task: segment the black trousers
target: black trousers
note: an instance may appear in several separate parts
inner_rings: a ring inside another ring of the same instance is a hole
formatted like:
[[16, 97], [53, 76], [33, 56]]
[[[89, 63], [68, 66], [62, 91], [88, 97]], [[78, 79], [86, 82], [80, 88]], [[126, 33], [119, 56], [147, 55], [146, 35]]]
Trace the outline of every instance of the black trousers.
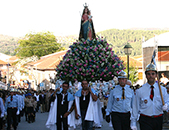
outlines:
[[57, 130], [62, 130], [62, 126], [63, 126], [63, 130], [68, 130], [68, 123], [67, 118], [60, 118], [58, 115], [57, 120]]
[[130, 130], [130, 112], [126, 113], [123, 113], [113, 112], [111, 113], [112, 123], [114, 130]]
[[36, 112], [40, 111], [39, 110], [40, 102], [38, 100], [37, 103]]
[[3, 118], [0, 118], [0, 130], [2, 130], [3, 126]]
[[162, 130], [163, 118], [163, 116], [158, 117], [154, 118], [144, 116], [140, 115], [139, 124], [140, 122], [140, 130]]
[[24, 110], [25, 116], [26, 122], [27, 120], [27, 107], [25, 105]]
[[27, 114], [29, 115], [34, 113], [33, 107], [27, 107]]
[[8, 108], [7, 111], [7, 130], [10, 130], [11, 125], [12, 121], [13, 123], [14, 130], [16, 130], [17, 126], [17, 115], [16, 117], [17, 108]]

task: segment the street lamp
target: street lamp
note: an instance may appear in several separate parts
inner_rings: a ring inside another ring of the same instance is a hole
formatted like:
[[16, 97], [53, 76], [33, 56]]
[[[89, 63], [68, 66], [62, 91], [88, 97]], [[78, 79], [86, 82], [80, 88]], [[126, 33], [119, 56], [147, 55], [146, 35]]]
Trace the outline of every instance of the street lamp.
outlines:
[[126, 56], [127, 54], [127, 62], [128, 76], [128, 80], [129, 78], [129, 56], [132, 52], [132, 46], [128, 43], [124, 46], [124, 51]]

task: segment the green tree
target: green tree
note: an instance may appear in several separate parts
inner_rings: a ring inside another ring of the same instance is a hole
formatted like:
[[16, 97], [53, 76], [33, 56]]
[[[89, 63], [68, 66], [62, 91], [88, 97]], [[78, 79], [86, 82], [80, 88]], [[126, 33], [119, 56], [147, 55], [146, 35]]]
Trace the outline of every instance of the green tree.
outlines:
[[4, 52], [5, 53], [3, 54], [10, 55], [10, 51], [8, 50]]
[[[139, 78], [138, 77], [138, 68], [135, 67], [131, 65], [129, 68], [129, 79], [132, 83], [132, 84], [137, 82]], [[128, 73], [127, 68], [124, 70], [126, 73]]]
[[53, 53], [59, 51], [64, 50], [64, 48], [60, 46], [62, 45], [58, 43], [57, 42], [56, 38], [52, 33], [48, 32], [42, 32], [34, 34], [29, 33], [31, 34], [26, 34], [24, 38], [23, 39], [18, 41], [19, 45], [20, 46], [16, 49], [15, 50], [17, 56], [22, 57], [30, 57], [34, 55], [39, 57]]

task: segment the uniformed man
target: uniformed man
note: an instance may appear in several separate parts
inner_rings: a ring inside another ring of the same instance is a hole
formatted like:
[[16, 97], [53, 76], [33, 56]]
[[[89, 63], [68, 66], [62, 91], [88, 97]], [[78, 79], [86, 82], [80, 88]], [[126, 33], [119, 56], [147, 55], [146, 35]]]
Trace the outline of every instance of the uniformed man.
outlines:
[[28, 121], [27, 110], [27, 108], [25, 104], [25, 100], [28, 98], [28, 94], [25, 94], [24, 105], [24, 110], [25, 116], [25, 120]]
[[15, 90], [13, 89], [11, 89], [10, 94], [10, 96], [6, 99], [5, 106], [5, 110], [7, 113], [7, 130], [10, 130], [11, 124], [13, 121], [13, 126], [14, 130], [18, 129], [17, 128], [17, 116], [15, 115], [18, 115], [19, 108], [18, 107], [18, 99], [14, 94]]
[[22, 118], [24, 114], [24, 105], [25, 107], [24, 101], [25, 97], [24, 92], [25, 91], [21, 90], [21, 109], [22, 109], [20, 113]]
[[136, 124], [138, 117], [139, 113], [140, 115], [139, 121], [140, 125], [140, 130], [162, 130], [163, 118], [163, 111], [166, 111], [168, 107], [169, 100], [166, 88], [160, 86], [165, 104], [165, 105], [162, 104], [161, 95], [160, 97], [160, 92], [159, 88], [158, 83], [154, 82], [156, 81], [155, 79], [157, 76], [157, 72], [156, 67], [154, 64], [150, 63], [151, 64], [147, 65], [145, 73], [147, 79], [147, 83], [145, 83], [142, 87], [137, 90], [136, 89], [136, 94], [133, 101], [133, 109], [131, 119], [131, 129], [133, 130], [137, 130]]
[[18, 99], [18, 103], [19, 115], [17, 115], [17, 125], [21, 120], [21, 115], [20, 114], [22, 110], [22, 97], [20, 93], [20, 92], [19, 88], [18, 90], [16, 90], [15, 94]]
[[3, 128], [3, 119], [5, 111], [3, 100], [1, 97], [2, 93], [0, 91], [0, 130]]
[[134, 93], [132, 89], [127, 85], [126, 86], [127, 76], [126, 78], [127, 74], [123, 71], [121, 71], [118, 76], [118, 80], [119, 84], [115, 86], [115, 88], [111, 90], [110, 95], [108, 99], [108, 101], [106, 113], [106, 121], [109, 122], [110, 122], [110, 114], [111, 116], [112, 122], [114, 130], [130, 130], [130, 112], [132, 108], [131, 107], [133, 97]]

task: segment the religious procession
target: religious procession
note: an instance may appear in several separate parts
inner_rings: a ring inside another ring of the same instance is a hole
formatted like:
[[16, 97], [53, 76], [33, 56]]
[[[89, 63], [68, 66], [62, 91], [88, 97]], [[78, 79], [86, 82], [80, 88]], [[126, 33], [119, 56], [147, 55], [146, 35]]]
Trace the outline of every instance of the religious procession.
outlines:
[[79, 37], [79, 41], [73, 43], [56, 68], [56, 75], [57, 79], [55, 85], [55, 89], [44, 90], [20, 89], [11, 88], [8, 90], [1, 90], [0, 105], [0, 111], [1, 115], [0, 122], [0, 129], [4, 129], [11, 130], [11, 128], [16, 129], [21, 122], [21, 118], [25, 117], [25, 119], [28, 123], [32, 123], [36, 122], [36, 112], [40, 111], [42, 113], [49, 112], [45, 127], [52, 130], [74, 130], [78, 129], [87, 130], [102, 129], [103, 125], [103, 120], [106, 120], [107, 124], [114, 130], [163, 130], [163, 123], [168, 123], [169, 93], [169, 82], [161, 83], [164, 81], [158, 78], [158, 72], [155, 61], [155, 55], [152, 56], [149, 63], [146, 64], [145, 71], [146, 82], [142, 85], [137, 84], [135, 85], [129, 80], [122, 61], [120, 59], [114, 52], [105, 39], [101, 37], [96, 37], [94, 29], [94, 25], [92, 20], [92, 16], [87, 4], [85, 4], [81, 19], [81, 25]]
[[[18, 90], [13, 88], [10, 90], [1, 90], [0, 105], [1, 103], [1, 129], [17, 129], [17, 126], [21, 123], [21, 118], [25, 118], [28, 123], [32, 123], [36, 121], [36, 112], [44, 113], [45, 112], [49, 112], [48, 119], [46, 123], [46, 127], [52, 129], [69, 129], [78, 129], [79, 127], [86, 130], [101, 129], [103, 120], [105, 119], [110, 127], [113, 127], [114, 130], [122, 129], [130, 129], [130, 127], [135, 130], [138, 126], [138, 120], [141, 130], [151, 127], [153, 125], [157, 125], [153, 130], [158, 126], [158, 130], [162, 128], [163, 123], [168, 122], [168, 114], [166, 110], [168, 110], [167, 103], [168, 103], [167, 99], [164, 106], [162, 106], [160, 98], [158, 94], [159, 93], [157, 80], [156, 82], [155, 78], [156, 70], [154, 64], [147, 65], [146, 74], [148, 79], [147, 83], [142, 86], [138, 86], [133, 87], [130, 82], [127, 78], [127, 74], [123, 71], [120, 72], [117, 81], [113, 86], [111, 82], [98, 83], [97, 85], [90, 83], [85, 79], [81, 82], [77, 83], [75, 88], [77, 88], [75, 94], [70, 88], [70, 83], [59, 80], [58, 81], [56, 90], [51, 89], [49, 90], [38, 91], [30, 90]], [[166, 84], [168, 85], [161, 87], [166, 100], [169, 92], [169, 83]], [[154, 93], [143, 89], [149, 89], [150, 83], [154, 86]], [[100, 87], [101, 93], [96, 90], [97, 86]], [[148, 73], [154, 73], [154, 78]], [[109, 88], [111, 90], [106, 91], [105, 88]], [[149, 123], [144, 124], [145, 119]], [[152, 110], [155, 109], [156, 115]], [[156, 105], [153, 104], [156, 100]], [[143, 124], [140, 123], [141, 119]], [[139, 106], [137, 107], [133, 107], [131, 106]], [[151, 122], [153, 121], [157, 124]], [[149, 127], [146, 125], [150, 125]]]

